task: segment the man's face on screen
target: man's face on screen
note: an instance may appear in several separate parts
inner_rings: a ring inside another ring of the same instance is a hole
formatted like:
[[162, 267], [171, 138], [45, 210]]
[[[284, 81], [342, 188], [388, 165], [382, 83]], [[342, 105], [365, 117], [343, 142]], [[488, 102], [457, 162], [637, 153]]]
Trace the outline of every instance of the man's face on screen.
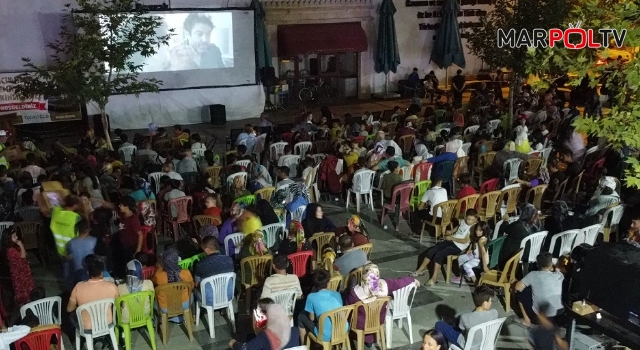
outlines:
[[213, 28], [206, 24], [202, 23], [196, 23], [189, 34], [189, 42], [191, 46], [195, 51], [199, 53], [203, 53], [207, 51], [210, 41], [211, 33]]

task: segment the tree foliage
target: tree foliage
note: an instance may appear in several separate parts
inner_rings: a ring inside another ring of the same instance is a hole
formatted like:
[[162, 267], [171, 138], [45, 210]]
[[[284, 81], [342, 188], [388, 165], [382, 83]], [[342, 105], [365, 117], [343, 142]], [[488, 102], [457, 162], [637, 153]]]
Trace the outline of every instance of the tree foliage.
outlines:
[[140, 78], [139, 74], [143, 68], [143, 64], [136, 64], [134, 58], [154, 56], [161, 46], [166, 45], [173, 34], [173, 28], [164, 33], [157, 34], [157, 30], [162, 26], [162, 18], [155, 16], [150, 16], [136, 0], [76, 0], [77, 6], [65, 5], [65, 17], [59, 33], [59, 38], [47, 45], [51, 52], [50, 57], [52, 64], [48, 66], [38, 66], [28, 57], [23, 58], [24, 65], [28, 72], [18, 75], [15, 81], [14, 89], [19, 96], [26, 99], [41, 95], [58, 98], [70, 102], [82, 104], [95, 101], [103, 113], [103, 125], [107, 125], [104, 109], [112, 95], [121, 94], [133, 94], [137, 96], [144, 92], [158, 92], [162, 81], [154, 78]]
[[[579, 132], [607, 138], [607, 144], [618, 151], [628, 147], [640, 149], [640, 60], [637, 54], [631, 56], [630, 60], [623, 64], [616, 60], [620, 53], [615, 46], [600, 50], [592, 49], [570, 50], [561, 46], [528, 52], [527, 59], [527, 72], [543, 76], [559, 70], [570, 73], [571, 78], [569, 85], [577, 86], [585, 76], [590, 76], [590, 87], [596, 87], [600, 80], [614, 91], [611, 108], [604, 118], [584, 117], [577, 119], [574, 124]], [[579, 6], [574, 6], [565, 24], [582, 21], [582, 28], [595, 30], [604, 28], [627, 29], [624, 45], [628, 48], [638, 48], [640, 44], [640, 8], [637, 3], [629, 1], [622, 2], [607, 0], [586, 0]], [[640, 165], [636, 159], [631, 156], [626, 174], [627, 185], [640, 188]], [[602, 60], [610, 59], [607, 64], [602, 64]]]

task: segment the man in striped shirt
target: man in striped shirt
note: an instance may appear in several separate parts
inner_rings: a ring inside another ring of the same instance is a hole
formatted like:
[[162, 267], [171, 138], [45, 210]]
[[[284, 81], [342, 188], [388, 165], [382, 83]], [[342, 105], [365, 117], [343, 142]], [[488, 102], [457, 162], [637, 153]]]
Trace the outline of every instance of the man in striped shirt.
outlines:
[[270, 298], [274, 293], [286, 290], [295, 290], [298, 299], [302, 297], [302, 292], [299, 280], [297, 276], [293, 274], [287, 274], [287, 269], [289, 266], [289, 261], [286, 255], [278, 255], [273, 260], [273, 269], [276, 273], [265, 279], [264, 284], [260, 298]]

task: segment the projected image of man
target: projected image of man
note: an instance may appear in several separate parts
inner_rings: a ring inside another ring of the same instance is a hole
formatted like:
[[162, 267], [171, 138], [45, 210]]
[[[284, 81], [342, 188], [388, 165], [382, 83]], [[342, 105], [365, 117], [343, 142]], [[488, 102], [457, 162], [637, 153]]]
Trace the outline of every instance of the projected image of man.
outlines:
[[192, 13], [188, 15], [183, 24], [184, 43], [174, 48], [171, 53], [171, 70], [205, 69], [216, 68], [224, 68], [221, 51], [216, 45], [210, 42], [212, 32], [215, 27], [210, 18], [205, 15]]

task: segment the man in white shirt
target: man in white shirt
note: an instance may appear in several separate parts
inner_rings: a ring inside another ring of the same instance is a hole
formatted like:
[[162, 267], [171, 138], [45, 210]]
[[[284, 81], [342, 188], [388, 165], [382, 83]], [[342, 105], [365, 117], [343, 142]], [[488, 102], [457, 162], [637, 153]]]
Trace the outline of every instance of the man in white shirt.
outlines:
[[442, 211], [440, 210], [435, 214], [434, 213], [434, 207], [439, 204], [448, 200], [447, 190], [442, 187], [442, 180], [438, 178], [434, 178], [432, 182], [433, 186], [425, 192], [421, 200], [417, 213], [417, 217], [425, 221], [431, 221], [434, 215], [441, 219], [442, 216]]
[[174, 169], [174, 165], [172, 161], [166, 161], [163, 166], [162, 171], [164, 175], [168, 176], [173, 180], [183, 181], [183, 179], [181, 175], [173, 170]]
[[28, 164], [28, 165], [23, 168], [22, 171], [31, 174], [33, 180], [33, 184], [37, 182], [37, 178], [41, 175], [46, 175], [46, 171], [42, 168], [36, 164], [36, 155], [33, 153], [28, 153], [26, 156], [26, 160]]
[[295, 274], [287, 274], [287, 269], [289, 266], [289, 261], [286, 255], [278, 255], [273, 260], [272, 267], [275, 272], [276, 273], [265, 279], [262, 291], [260, 298], [271, 298], [274, 293], [286, 290], [291, 291], [295, 291], [298, 299], [302, 298], [302, 292], [300, 282], [298, 278]]

